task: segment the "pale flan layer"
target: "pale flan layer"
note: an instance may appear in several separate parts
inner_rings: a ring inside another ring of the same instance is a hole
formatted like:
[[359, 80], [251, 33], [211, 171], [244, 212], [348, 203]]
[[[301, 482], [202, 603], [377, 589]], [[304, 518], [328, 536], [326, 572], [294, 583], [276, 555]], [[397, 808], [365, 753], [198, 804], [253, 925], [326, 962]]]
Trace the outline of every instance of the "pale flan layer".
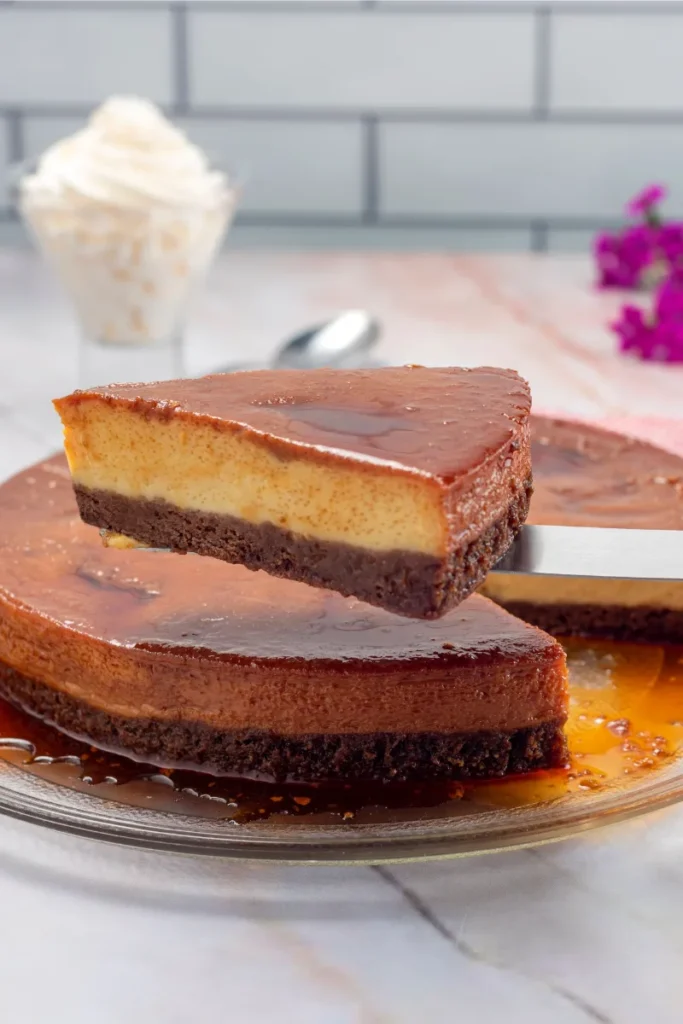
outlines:
[[257, 524], [272, 523], [302, 535], [381, 550], [398, 547], [422, 553], [441, 553], [446, 550], [447, 537], [440, 490], [406, 471], [389, 475], [369, 464], [361, 474], [352, 465], [323, 465], [298, 458], [284, 461], [267, 448], [233, 432], [216, 429], [213, 425], [189, 424], [181, 418], [155, 421], [124, 406], [97, 401], [83, 402], [62, 413], [65, 423], [65, 448], [75, 485], [94, 491], [105, 491], [148, 501], [163, 500], [179, 508], [232, 516]]
[[256, 372], [146, 385], [114, 385], [68, 396], [55, 403], [65, 425], [65, 447], [75, 485], [91, 492], [110, 492], [129, 498], [165, 502], [180, 509], [233, 517], [254, 524], [270, 523], [296, 535], [378, 551], [402, 550], [441, 557], [453, 546], [463, 544], [504, 515], [512, 497], [530, 478], [528, 435], [529, 392], [514, 371], [405, 368], [370, 371]]
[[567, 604], [609, 606], [620, 606], [626, 608], [647, 607], [683, 611], [683, 585], [677, 582], [615, 579], [608, 579], [592, 577], [575, 577], [571, 578], [522, 576], [514, 574], [495, 573], [488, 576], [482, 590], [488, 596], [504, 605], [519, 602], [534, 604]]

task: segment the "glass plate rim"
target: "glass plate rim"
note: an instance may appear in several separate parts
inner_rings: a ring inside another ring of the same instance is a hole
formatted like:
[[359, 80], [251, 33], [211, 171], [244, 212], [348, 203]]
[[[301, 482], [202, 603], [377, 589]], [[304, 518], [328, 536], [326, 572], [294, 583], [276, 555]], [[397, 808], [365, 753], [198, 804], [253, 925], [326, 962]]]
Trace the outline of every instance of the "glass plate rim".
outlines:
[[[371, 865], [457, 858], [547, 844], [575, 837], [587, 832], [661, 810], [683, 801], [683, 757], [679, 756], [667, 767], [617, 790], [592, 792], [511, 809], [496, 809], [476, 815], [377, 825], [345, 823], [306, 829], [305, 819], [297, 819], [284, 839], [278, 829], [268, 829], [265, 822], [243, 825], [132, 806], [56, 783], [27, 771], [9, 761], [0, 760], [0, 814], [57, 831], [105, 843], [163, 853], [208, 857], [235, 861], [336, 866]], [[459, 834], [455, 823], [475, 822], [474, 827]]]

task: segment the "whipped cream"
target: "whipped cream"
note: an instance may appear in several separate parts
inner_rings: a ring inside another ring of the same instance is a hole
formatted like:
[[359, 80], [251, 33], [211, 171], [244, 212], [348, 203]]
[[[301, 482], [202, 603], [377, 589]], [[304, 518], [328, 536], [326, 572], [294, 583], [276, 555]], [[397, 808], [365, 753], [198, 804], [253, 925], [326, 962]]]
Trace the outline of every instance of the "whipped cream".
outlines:
[[23, 193], [38, 201], [69, 199], [145, 208], [151, 203], [211, 207], [220, 203], [225, 195], [227, 180], [222, 172], [211, 169], [204, 154], [149, 101], [134, 97], [112, 97], [93, 113], [85, 128], [51, 146], [40, 159], [35, 173], [23, 180]]
[[82, 130], [54, 144], [41, 156], [35, 171], [20, 182], [20, 204], [23, 215], [73, 301], [86, 337], [96, 342], [137, 345], [159, 344], [177, 337], [192, 290], [205, 275], [227, 229], [238, 197], [222, 172], [211, 169], [205, 155], [151, 103], [139, 98], [113, 97], [96, 110]]

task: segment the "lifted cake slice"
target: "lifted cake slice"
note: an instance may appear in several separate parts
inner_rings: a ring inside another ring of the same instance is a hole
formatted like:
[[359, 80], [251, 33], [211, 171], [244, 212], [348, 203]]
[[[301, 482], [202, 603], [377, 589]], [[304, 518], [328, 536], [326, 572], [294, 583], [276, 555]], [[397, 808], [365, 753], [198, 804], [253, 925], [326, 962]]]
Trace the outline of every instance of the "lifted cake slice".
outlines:
[[402, 367], [371, 370], [254, 371], [148, 384], [117, 384], [74, 393], [55, 402], [65, 428], [65, 446], [81, 516], [86, 522], [152, 546], [207, 555], [354, 596], [405, 616], [439, 618], [473, 591], [512, 542], [527, 514], [531, 487], [529, 428], [530, 395], [527, 384], [512, 370]]

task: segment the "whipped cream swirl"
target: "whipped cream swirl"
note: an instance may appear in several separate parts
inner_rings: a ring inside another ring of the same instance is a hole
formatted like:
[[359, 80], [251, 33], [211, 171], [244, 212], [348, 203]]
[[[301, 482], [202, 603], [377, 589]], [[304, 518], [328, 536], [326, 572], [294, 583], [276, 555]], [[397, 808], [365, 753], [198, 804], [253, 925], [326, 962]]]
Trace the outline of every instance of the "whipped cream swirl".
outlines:
[[112, 97], [94, 112], [85, 128], [49, 147], [39, 161], [36, 172], [23, 180], [22, 189], [24, 196], [36, 202], [64, 201], [107, 204], [131, 208], [146, 208], [154, 204], [211, 208], [221, 204], [226, 198], [228, 183], [223, 172], [211, 169], [205, 155], [149, 101], [134, 97]]

